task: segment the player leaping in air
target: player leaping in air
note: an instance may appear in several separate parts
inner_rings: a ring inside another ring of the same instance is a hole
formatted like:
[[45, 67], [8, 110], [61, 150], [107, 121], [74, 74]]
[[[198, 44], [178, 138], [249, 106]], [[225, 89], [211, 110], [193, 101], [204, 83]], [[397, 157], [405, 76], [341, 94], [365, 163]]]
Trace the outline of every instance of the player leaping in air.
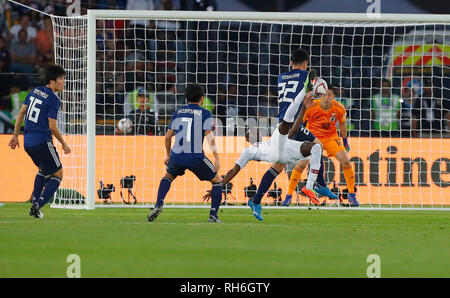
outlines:
[[[213, 119], [211, 113], [207, 110], [201, 107], [204, 99], [204, 92], [202, 87], [197, 84], [192, 84], [187, 86], [184, 93], [189, 105], [182, 106], [177, 109], [173, 115], [170, 125], [165, 137], [165, 146], [167, 155], [164, 162], [167, 167], [165, 176], [162, 179], [159, 186], [155, 207], [146, 218], [150, 222], [154, 221], [162, 211], [165, 197], [171, 186], [172, 181], [178, 176], [184, 175], [186, 168], [194, 173], [200, 180], [212, 182], [212, 188], [210, 192], [212, 200], [208, 222], [219, 223], [221, 222], [217, 215], [220, 205], [222, 197], [222, 179], [217, 173], [220, 167], [220, 163], [213, 132]], [[205, 156], [203, 150], [203, 142], [205, 135], [215, 159], [215, 165]], [[175, 134], [175, 143], [171, 149], [171, 139]]]
[[[298, 86], [298, 80], [293, 83], [296, 88], [299, 87], [301, 91], [296, 93], [296, 95], [286, 111], [281, 122], [273, 132], [271, 137], [268, 141], [256, 143], [250, 147], [246, 148], [232, 169], [227, 172], [222, 181], [222, 185], [226, 185], [232, 178], [236, 176], [241, 169], [251, 160], [268, 162], [272, 163], [272, 167], [266, 172], [262, 179], [256, 195], [248, 202], [254, 216], [261, 221], [263, 220], [261, 209], [261, 200], [269, 188], [275, 178], [279, 173], [274, 167], [274, 165], [282, 169], [288, 163], [310, 158], [310, 170], [306, 186], [306, 190], [312, 190], [319, 171], [322, 152], [322, 148], [320, 144], [306, 141], [304, 142], [288, 139], [288, 134], [294, 122], [297, 113], [303, 101], [310, 104], [312, 100], [312, 95], [306, 93], [310, 90], [308, 72], [292, 74], [292, 80], [297, 79], [304, 74], [302, 85]], [[211, 194], [206, 194], [203, 199], [207, 199]]]
[[[307, 71], [309, 59], [309, 55], [304, 49], [296, 49], [293, 53], [291, 59], [291, 65], [292, 70], [282, 73], [278, 77], [279, 113], [278, 118], [281, 123], [286, 112], [295, 97], [301, 90], [300, 88], [307, 77]], [[289, 133], [289, 138], [298, 141], [307, 141], [320, 144], [320, 142], [306, 127], [302, 126], [301, 121], [294, 124]], [[333, 199], [337, 199], [336, 195], [332, 193], [326, 185], [324, 178], [324, 173], [323, 160], [321, 157], [321, 165], [314, 190], [318, 193]], [[313, 191], [303, 187], [302, 192], [309, 197], [312, 202], [318, 205], [320, 204]], [[310, 160], [300, 160], [296, 165], [291, 163], [286, 166], [291, 169], [295, 166], [299, 168], [301, 167], [305, 168]], [[287, 206], [291, 203], [292, 194], [298, 184], [296, 184], [290, 188], [290, 195], [287, 195], [283, 205]], [[285, 165], [277, 164], [273, 164], [271, 168], [280, 173], [285, 167]], [[301, 172], [299, 176], [295, 170], [290, 176], [300, 180]], [[301, 110], [297, 111], [296, 117], [297, 119], [299, 114], [304, 112], [303, 105]], [[267, 177], [268, 181], [272, 178], [268, 170]], [[312, 79], [315, 74], [309, 75]]]
[[[350, 149], [347, 137], [347, 130], [345, 121], [346, 117], [346, 112], [345, 108], [342, 104], [335, 100], [335, 95], [333, 87], [329, 84], [327, 94], [318, 100], [314, 100], [312, 104], [308, 106], [304, 114], [303, 122], [307, 124], [307, 128], [319, 139], [329, 156], [334, 156], [342, 165], [349, 193], [348, 198], [351, 206], [356, 207], [360, 205], [356, 198], [355, 187], [355, 175], [347, 153]], [[339, 122], [339, 128], [342, 139], [338, 136], [336, 123]], [[300, 176], [304, 168], [297, 168], [293, 172], [301, 170], [296, 176]], [[299, 183], [291, 177], [290, 185]], [[295, 125], [297, 125], [298, 118]]]
[[25, 119], [24, 136], [24, 146], [25, 150], [39, 169], [35, 177], [32, 202], [30, 210], [30, 215], [36, 218], [42, 218], [43, 214], [41, 211], [42, 207], [49, 201], [58, 188], [63, 177], [63, 172], [62, 165], [52, 139], [52, 134], [62, 144], [62, 148], [65, 154], [72, 152], [61, 134], [57, 126], [57, 116], [60, 105], [60, 101], [54, 92], [63, 90], [65, 72], [63, 68], [57, 65], [53, 65], [46, 68], [45, 77], [46, 86], [37, 87], [29, 92], [18, 114], [13, 136], [8, 145], [13, 149], [19, 146], [19, 142], [18, 137], [23, 120]]
[[[292, 53], [291, 62], [292, 71], [281, 73], [278, 78], [279, 110], [279, 124], [278, 128], [273, 135], [271, 140], [278, 137], [278, 133], [282, 135], [284, 140], [288, 139], [288, 132], [295, 141], [316, 143], [321, 146], [320, 142], [316, 139], [314, 135], [309, 133], [307, 129], [297, 127], [289, 131], [292, 127], [294, 119], [299, 115], [300, 111], [304, 109], [302, 105], [302, 101], [309, 89], [314, 74], [307, 71], [309, 59], [309, 55], [304, 49], [297, 49]], [[256, 206], [256, 210], [260, 210], [260, 202], [270, 187], [277, 176], [282, 172], [287, 163], [278, 162], [276, 158], [270, 158], [274, 161], [271, 166], [262, 177], [261, 181], [256, 194], [249, 203], [250, 207]], [[321, 161], [319, 167], [312, 169], [319, 170], [318, 177], [316, 172], [314, 176], [322, 186], [314, 189], [322, 194], [332, 197], [335, 196], [325, 185], [323, 177], [323, 170], [321, 173]], [[315, 196], [313, 191], [313, 187], [304, 187], [302, 190], [314, 203], [319, 204], [319, 202]], [[308, 161], [303, 159], [290, 160], [291, 164], [303, 160], [300, 162], [307, 165]], [[277, 150], [284, 147], [280, 144]], [[259, 219], [263, 218], [259, 215], [255, 215]], [[274, 150], [273, 154], [278, 153]]]

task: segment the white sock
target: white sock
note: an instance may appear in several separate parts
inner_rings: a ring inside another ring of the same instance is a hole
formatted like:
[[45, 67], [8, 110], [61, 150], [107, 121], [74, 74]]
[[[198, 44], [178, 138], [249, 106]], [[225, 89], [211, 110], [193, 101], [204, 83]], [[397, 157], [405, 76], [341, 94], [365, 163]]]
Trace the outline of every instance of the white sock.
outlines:
[[311, 149], [310, 166], [310, 168], [308, 176], [306, 185], [306, 189], [311, 190], [313, 189], [314, 183], [316, 181], [319, 171], [321, 164], [322, 147], [318, 144], [314, 144]]
[[296, 96], [294, 100], [289, 106], [283, 118], [284, 121], [289, 123], [293, 123], [295, 120], [295, 115], [296, 115], [303, 100], [306, 95], [306, 93], [305, 88], [303, 88], [300, 93]]

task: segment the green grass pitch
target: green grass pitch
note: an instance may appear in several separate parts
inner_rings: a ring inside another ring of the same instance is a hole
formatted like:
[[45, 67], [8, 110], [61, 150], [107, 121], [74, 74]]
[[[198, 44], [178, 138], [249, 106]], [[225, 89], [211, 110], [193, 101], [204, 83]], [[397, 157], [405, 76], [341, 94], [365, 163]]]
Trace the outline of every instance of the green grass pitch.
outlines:
[[0, 208], [0, 277], [66, 277], [67, 264], [66, 259], [69, 254], [78, 254], [81, 259], [81, 277], [306, 277], [366, 277], [368, 255], [377, 253], [380, 257], [381, 277], [450, 277], [450, 211], [388, 211], [336, 210], [263, 210], [264, 222], [258, 222], [251, 214], [250, 209], [221, 209], [220, 216], [224, 221], [223, 225], [207, 223], [208, 209], [165, 209], [155, 223], [146, 222], [147, 209], [131, 209], [107, 208], [88, 211], [44, 208], [45, 219], [34, 219], [28, 215], [29, 204], [9, 203]]

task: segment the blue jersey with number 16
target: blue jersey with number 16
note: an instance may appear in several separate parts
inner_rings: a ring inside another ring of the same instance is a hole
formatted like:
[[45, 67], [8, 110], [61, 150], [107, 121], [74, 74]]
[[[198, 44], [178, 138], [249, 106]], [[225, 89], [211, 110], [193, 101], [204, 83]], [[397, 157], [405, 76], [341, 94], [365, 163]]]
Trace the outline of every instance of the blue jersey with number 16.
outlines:
[[60, 105], [60, 101], [59, 99], [50, 88], [44, 86], [38, 87], [29, 92], [24, 102], [27, 107], [27, 110], [25, 118], [24, 137], [24, 147], [34, 147], [46, 141], [52, 141], [52, 134], [49, 125], [49, 118], [56, 119]]
[[[301, 70], [295, 69], [288, 72], [281, 73], [278, 78], [279, 113], [278, 118], [280, 122], [283, 120], [286, 111], [295, 98], [301, 91], [305, 86], [305, 82], [307, 82], [309, 72]], [[300, 108], [295, 117], [296, 119], [298, 115], [300, 110]]]

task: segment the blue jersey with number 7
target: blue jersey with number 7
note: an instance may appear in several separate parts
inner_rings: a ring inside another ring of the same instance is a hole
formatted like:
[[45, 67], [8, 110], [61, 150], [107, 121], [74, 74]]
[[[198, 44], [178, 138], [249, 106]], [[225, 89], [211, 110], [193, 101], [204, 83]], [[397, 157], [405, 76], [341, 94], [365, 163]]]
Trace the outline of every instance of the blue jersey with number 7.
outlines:
[[[301, 91], [305, 86], [305, 82], [307, 82], [309, 72], [301, 70], [295, 69], [288, 72], [282, 73], [279, 75], [278, 80], [279, 111], [278, 118], [280, 122], [282, 121], [287, 109], [294, 99]], [[300, 109], [296, 114], [295, 119], [298, 116]]]
[[27, 111], [25, 116], [24, 139], [24, 147], [34, 147], [46, 141], [52, 141], [52, 134], [49, 125], [49, 118], [56, 119], [60, 105], [60, 101], [59, 99], [50, 88], [44, 86], [35, 88], [29, 92], [24, 102], [27, 107]]
[[190, 159], [204, 158], [203, 145], [204, 135], [206, 131], [213, 130], [213, 121], [211, 112], [196, 104], [188, 104], [177, 109], [177, 110], [173, 115], [170, 125], [170, 129], [174, 131], [175, 135], [175, 141], [171, 151], [171, 157], [176, 159], [180, 158], [189, 160]]

